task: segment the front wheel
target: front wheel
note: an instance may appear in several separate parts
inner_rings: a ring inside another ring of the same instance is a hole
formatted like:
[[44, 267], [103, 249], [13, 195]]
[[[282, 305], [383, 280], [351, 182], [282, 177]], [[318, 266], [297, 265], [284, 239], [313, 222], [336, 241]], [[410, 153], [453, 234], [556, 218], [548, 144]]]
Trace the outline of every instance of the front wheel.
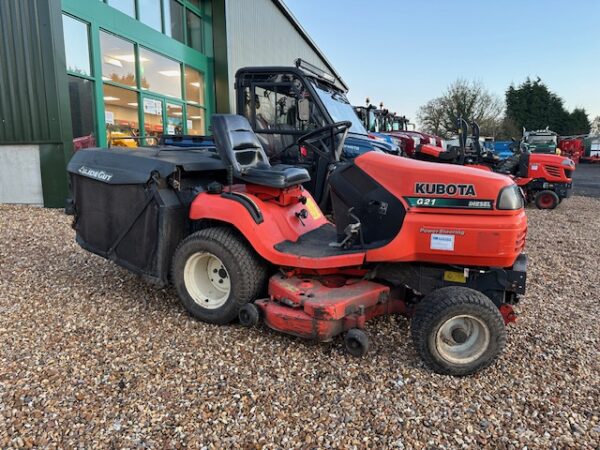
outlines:
[[241, 307], [256, 298], [266, 279], [264, 264], [248, 245], [230, 229], [225, 227], [205, 228], [192, 234], [182, 241], [175, 252], [172, 265], [172, 279], [182, 304], [191, 315], [203, 321], [218, 324], [225, 324], [236, 318]]
[[412, 338], [417, 351], [426, 365], [437, 373], [458, 376], [465, 376], [476, 372], [492, 364], [504, 349], [506, 340], [506, 332], [503, 319], [498, 309], [489, 298], [480, 292], [469, 288], [459, 287], [447, 287], [439, 289], [424, 297], [417, 307], [411, 323]]
[[538, 209], [553, 209], [557, 207], [560, 202], [558, 195], [554, 191], [548, 190], [544, 190], [537, 193], [534, 198], [535, 204]]

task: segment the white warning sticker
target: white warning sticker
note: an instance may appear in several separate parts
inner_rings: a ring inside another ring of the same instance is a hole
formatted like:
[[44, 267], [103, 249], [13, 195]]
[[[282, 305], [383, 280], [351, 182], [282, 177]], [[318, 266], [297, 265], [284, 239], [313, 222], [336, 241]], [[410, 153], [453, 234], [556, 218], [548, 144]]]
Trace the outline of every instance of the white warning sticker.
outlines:
[[438, 234], [432, 234], [430, 242], [430, 248], [434, 250], [454, 251], [454, 247], [455, 237], [454, 235]]

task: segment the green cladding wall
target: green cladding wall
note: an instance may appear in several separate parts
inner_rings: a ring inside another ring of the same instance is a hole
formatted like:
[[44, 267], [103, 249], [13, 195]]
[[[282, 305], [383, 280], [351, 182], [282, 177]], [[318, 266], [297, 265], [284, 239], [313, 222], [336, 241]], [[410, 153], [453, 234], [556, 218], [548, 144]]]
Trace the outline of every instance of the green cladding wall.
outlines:
[[43, 193], [45, 206], [62, 207], [68, 191], [65, 165], [72, 151], [72, 142], [64, 48], [62, 29], [60, 0], [1, 0], [0, 5], [0, 29], [2, 34], [0, 41], [0, 145], [23, 144], [39, 144]]

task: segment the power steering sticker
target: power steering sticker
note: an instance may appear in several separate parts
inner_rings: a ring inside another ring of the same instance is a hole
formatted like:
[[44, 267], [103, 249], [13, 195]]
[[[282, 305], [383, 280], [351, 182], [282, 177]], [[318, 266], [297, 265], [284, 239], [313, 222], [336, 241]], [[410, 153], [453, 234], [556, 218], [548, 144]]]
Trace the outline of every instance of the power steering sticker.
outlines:
[[455, 235], [437, 234], [431, 234], [430, 243], [430, 248], [433, 250], [454, 251]]

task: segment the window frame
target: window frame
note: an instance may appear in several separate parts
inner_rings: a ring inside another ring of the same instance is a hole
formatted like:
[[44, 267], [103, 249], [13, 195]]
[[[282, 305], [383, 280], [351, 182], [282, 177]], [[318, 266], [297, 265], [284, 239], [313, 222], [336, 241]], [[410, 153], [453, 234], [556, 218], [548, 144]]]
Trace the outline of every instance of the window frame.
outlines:
[[[105, 148], [107, 144], [105, 125], [105, 108], [103, 93], [105, 83], [124, 89], [136, 92], [138, 96], [147, 91], [140, 89], [141, 79], [139, 71], [139, 45], [177, 62], [181, 68], [181, 99], [157, 94], [158, 96], [172, 102], [183, 104], [185, 113], [187, 105], [203, 109], [205, 118], [204, 134], [209, 134], [210, 119], [215, 110], [214, 73], [214, 62], [212, 58], [212, 51], [208, 54], [200, 52], [146, 25], [142, 22], [118, 11], [106, 4], [105, 0], [90, 2], [78, 0], [62, 0], [61, 12], [88, 25], [88, 43], [92, 76], [85, 76], [75, 73], [68, 73], [94, 82], [94, 102], [96, 123], [97, 145]], [[132, 87], [108, 81], [102, 80], [102, 58], [100, 42], [100, 31], [108, 33], [133, 44], [136, 57], [136, 86]], [[185, 78], [186, 66], [200, 73], [203, 78], [203, 105], [187, 101]], [[205, 43], [212, 42], [212, 21], [209, 4], [204, 8], [207, 12], [204, 30]], [[143, 130], [142, 106], [141, 102], [138, 111], [138, 122]], [[184, 4], [197, 13], [203, 13], [191, 5]], [[187, 133], [187, 118], [183, 124]], [[162, 5], [167, 0], [160, 0]]]

